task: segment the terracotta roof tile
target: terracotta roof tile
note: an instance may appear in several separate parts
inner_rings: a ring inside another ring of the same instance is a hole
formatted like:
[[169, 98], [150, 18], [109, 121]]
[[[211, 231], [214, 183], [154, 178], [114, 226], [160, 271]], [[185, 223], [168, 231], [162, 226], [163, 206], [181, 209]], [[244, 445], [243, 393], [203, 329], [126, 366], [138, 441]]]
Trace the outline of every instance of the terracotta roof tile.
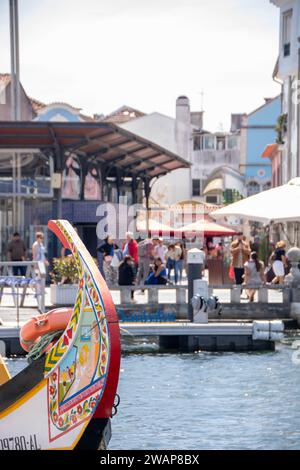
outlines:
[[124, 105], [113, 112], [102, 118], [101, 121], [108, 122], [110, 122], [118, 124], [124, 123], [129, 121], [146, 115], [142, 112], [134, 108]]
[[0, 82], [5, 85], [7, 85], [9, 83], [10, 79], [10, 74], [6, 73], [0, 73]]
[[29, 99], [31, 103], [33, 110], [36, 112], [45, 107], [46, 107], [46, 104], [43, 103], [33, 98], [28, 97], [30, 98]]

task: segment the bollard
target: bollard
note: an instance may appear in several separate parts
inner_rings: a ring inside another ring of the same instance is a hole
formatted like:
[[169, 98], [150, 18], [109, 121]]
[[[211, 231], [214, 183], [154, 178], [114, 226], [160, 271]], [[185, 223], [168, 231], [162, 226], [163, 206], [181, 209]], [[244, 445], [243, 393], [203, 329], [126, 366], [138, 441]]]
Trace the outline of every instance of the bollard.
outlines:
[[192, 299], [191, 302], [193, 310], [193, 322], [196, 323], [208, 323], [208, 318], [207, 303], [203, 296], [199, 294], [195, 294]]
[[230, 292], [230, 302], [233, 303], [240, 303], [241, 301], [240, 297], [241, 295], [241, 290], [242, 290], [241, 286], [236, 285], [238, 286], [233, 286]]
[[186, 304], [186, 288], [184, 287], [178, 287], [176, 290], [176, 303], [177, 305], [182, 304]]
[[156, 286], [151, 286], [148, 290], [148, 303], [154, 304], [158, 304], [158, 290]]
[[268, 303], [268, 289], [265, 287], [260, 287], [258, 291], [258, 302], [263, 303]]
[[126, 289], [122, 289], [120, 290], [121, 298], [121, 304], [125, 304], [132, 303], [131, 294], [131, 289], [128, 287], [124, 288]]
[[188, 284], [188, 319], [193, 322], [193, 308], [191, 304], [191, 300], [194, 294], [194, 281], [198, 279], [202, 279], [202, 273], [204, 266], [205, 259], [205, 255], [203, 251], [196, 248], [192, 248], [194, 249], [189, 250], [187, 254], [187, 258]]

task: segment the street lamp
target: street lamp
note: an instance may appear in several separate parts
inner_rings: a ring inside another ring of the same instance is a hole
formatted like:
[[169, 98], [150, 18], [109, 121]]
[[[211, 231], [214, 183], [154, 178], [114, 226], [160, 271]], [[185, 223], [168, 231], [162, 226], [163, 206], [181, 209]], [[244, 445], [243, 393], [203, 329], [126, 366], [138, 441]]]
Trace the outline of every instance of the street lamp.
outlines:
[[[9, 0], [10, 26], [10, 38], [11, 60], [11, 120], [16, 121], [21, 120], [21, 110], [20, 87], [20, 77], [19, 54], [19, 36], [18, 13], [18, 0]], [[12, 157], [13, 194], [13, 224], [15, 229], [19, 228], [21, 220], [21, 200], [18, 195], [20, 192], [21, 172], [20, 157], [19, 153], [14, 153]]]
[[19, 36], [18, 13], [18, 0], [9, 0], [10, 20], [10, 37], [11, 59], [11, 119], [14, 121], [22, 119], [21, 118], [20, 87], [20, 77], [19, 54]]

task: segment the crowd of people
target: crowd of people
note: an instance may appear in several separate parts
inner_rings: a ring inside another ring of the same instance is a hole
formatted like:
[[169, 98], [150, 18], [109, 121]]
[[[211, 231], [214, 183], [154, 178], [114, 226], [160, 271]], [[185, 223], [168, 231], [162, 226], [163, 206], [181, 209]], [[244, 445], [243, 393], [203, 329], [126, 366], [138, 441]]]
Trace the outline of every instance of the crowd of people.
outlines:
[[[138, 243], [134, 238], [132, 232], [127, 232], [125, 242], [119, 246], [109, 234], [97, 247], [97, 251], [102, 255], [103, 263], [103, 274], [109, 286], [122, 285], [145, 285], [166, 284], [173, 279], [175, 284], [182, 281], [185, 262], [186, 251], [182, 242], [174, 242], [167, 245], [162, 238], [158, 237], [148, 238]], [[49, 264], [46, 254], [46, 249], [44, 243], [44, 234], [36, 231], [35, 240], [31, 248], [31, 257], [28, 248], [18, 232], [15, 232], [7, 246], [6, 254], [7, 256], [7, 261], [18, 262], [23, 262], [30, 258], [34, 261], [39, 261], [44, 262], [47, 267]], [[14, 265], [13, 270], [13, 276], [26, 276], [26, 267], [21, 265]], [[71, 255], [71, 251], [63, 247], [61, 248], [61, 259]]]
[[183, 281], [183, 272], [185, 264], [186, 250], [182, 242], [176, 242], [165, 245], [163, 238], [158, 237], [148, 238], [138, 243], [134, 238], [132, 232], [127, 232], [125, 241], [120, 248], [109, 235], [96, 249], [103, 255], [103, 272], [106, 280], [109, 286], [120, 285], [163, 285], [173, 282], [176, 284]]
[[[127, 232], [125, 241], [119, 246], [109, 234], [97, 249], [103, 260], [103, 274], [109, 286], [132, 286], [163, 285], [174, 282], [175, 284], [182, 283], [184, 270], [186, 262], [186, 249], [182, 241], [166, 243], [161, 237], [154, 237], [143, 240], [138, 243], [131, 232]], [[241, 231], [230, 245], [231, 269], [235, 284], [252, 286], [246, 292], [250, 302], [254, 300], [255, 291], [264, 283], [272, 283], [283, 284], [285, 276], [289, 271], [289, 264], [286, 254], [286, 242], [282, 240], [277, 243], [265, 266], [264, 262], [258, 258], [259, 240], [255, 239], [251, 244]], [[7, 247], [7, 261], [21, 262], [28, 260], [28, 250], [19, 233], [15, 232]], [[44, 236], [42, 232], [37, 232], [31, 251], [33, 260], [44, 262], [47, 267], [49, 265], [44, 244]], [[216, 245], [210, 245], [206, 247], [206, 257], [211, 249], [217, 257], [223, 257], [224, 245], [220, 242]], [[14, 265], [13, 270], [13, 276], [25, 276], [27, 267]], [[61, 254], [62, 258], [71, 254], [70, 250], [62, 249]]]
[[259, 288], [262, 285], [268, 283], [283, 285], [285, 276], [289, 271], [289, 263], [286, 254], [286, 242], [282, 240], [277, 243], [271, 255], [268, 260], [268, 264], [265, 268], [264, 262], [259, 259], [258, 252], [253, 249], [259, 250], [257, 249], [258, 240], [254, 240], [253, 244], [249, 243], [241, 231], [237, 234], [237, 238], [231, 243], [230, 249], [231, 257], [232, 257], [231, 266], [233, 267], [235, 284], [240, 285], [248, 285], [252, 287], [246, 290], [247, 296], [250, 302], [253, 302], [256, 290], [255, 287]]

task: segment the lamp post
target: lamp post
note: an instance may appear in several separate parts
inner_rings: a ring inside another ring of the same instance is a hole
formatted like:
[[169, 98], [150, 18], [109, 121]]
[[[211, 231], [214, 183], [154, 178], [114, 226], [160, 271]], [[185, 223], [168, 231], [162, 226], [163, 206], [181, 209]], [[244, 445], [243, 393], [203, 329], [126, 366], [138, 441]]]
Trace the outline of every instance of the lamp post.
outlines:
[[[9, 0], [10, 26], [10, 39], [11, 61], [11, 121], [17, 121], [21, 119], [20, 79], [19, 52], [19, 35], [18, 4], [18, 0]], [[14, 229], [18, 229], [21, 221], [21, 201], [18, 195], [20, 194], [21, 174], [20, 156], [17, 152], [12, 155], [12, 166], [13, 188], [13, 221]]]
[[9, 0], [10, 22], [10, 38], [11, 60], [11, 119], [14, 121], [22, 119], [21, 118], [20, 87], [20, 76], [19, 53], [19, 31], [18, 8], [18, 0]]

